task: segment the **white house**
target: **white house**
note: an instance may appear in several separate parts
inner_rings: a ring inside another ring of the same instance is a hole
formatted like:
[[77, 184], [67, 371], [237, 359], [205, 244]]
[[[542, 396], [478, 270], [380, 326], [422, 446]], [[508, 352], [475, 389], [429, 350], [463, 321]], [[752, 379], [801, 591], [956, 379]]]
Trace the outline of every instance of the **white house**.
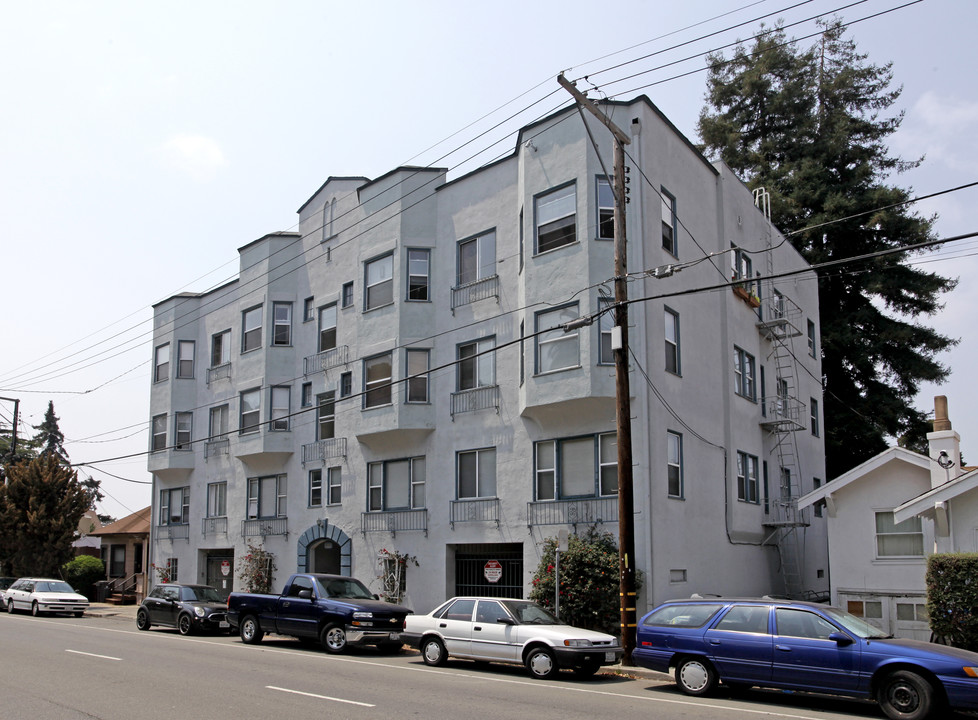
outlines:
[[[276, 557], [276, 585], [295, 570], [348, 572], [376, 585], [384, 549], [416, 557], [404, 580], [410, 604], [421, 612], [457, 593], [525, 596], [546, 538], [595, 526], [618, 534], [616, 408], [611, 315], [614, 204], [604, 167], [612, 167], [611, 133], [597, 121], [567, 108], [522, 129], [511, 156], [452, 180], [444, 169], [400, 167], [378, 178], [330, 177], [299, 209], [299, 231], [270, 234], [240, 248], [240, 278], [205, 294], [180, 294], [155, 305], [150, 469], [154, 479], [151, 563], [170, 566], [172, 577], [225, 587], [248, 544], [260, 543]], [[645, 97], [604, 105], [629, 134], [628, 256], [636, 562], [645, 579], [638, 612], [658, 601], [695, 592], [820, 594], [828, 591], [823, 522], [796, 511], [795, 500], [824, 479], [816, 276], [756, 205], [752, 194], [725, 165], [709, 163]], [[593, 317], [594, 324], [564, 331], [566, 322]]]

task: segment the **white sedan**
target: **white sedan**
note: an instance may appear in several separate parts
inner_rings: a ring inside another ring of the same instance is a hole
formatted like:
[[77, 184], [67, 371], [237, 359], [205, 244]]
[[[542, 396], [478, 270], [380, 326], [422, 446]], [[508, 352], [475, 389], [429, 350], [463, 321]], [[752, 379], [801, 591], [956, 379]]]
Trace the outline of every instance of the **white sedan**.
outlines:
[[10, 613], [20, 610], [30, 611], [34, 616], [44, 613], [71, 613], [80, 618], [89, 605], [88, 600], [77, 592], [67, 583], [61, 580], [45, 578], [20, 578], [6, 590], [6, 609]]
[[455, 597], [425, 615], [408, 615], [402, 636], [408, 643], [417, 644], [424, 662], [432, 666], [442, 665], [450, 657], [524, 665], [533, 677], [544, 679], [554, 677], [561, 668], [570, 668], [583, 677], [592, 675], [602, 666], [620, 662], [623, 650], [617, 638], [608, 634], [577, 628], [564, 624], [536, 603], [525, 600], [481, 597]]

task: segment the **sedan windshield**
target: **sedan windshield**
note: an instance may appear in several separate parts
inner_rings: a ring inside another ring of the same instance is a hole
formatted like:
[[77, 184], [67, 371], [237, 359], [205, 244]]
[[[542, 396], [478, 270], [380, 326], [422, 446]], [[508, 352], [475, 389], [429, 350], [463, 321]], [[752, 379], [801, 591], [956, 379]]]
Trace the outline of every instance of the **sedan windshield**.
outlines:
[[512, 600], [503, 601], [503, 603], [513, 617], [521, 624], [558, 625], [566, 624], [560, 621], [545, 609], [533, 602]]
[[50, 582], [38, 582], [35, 588], [35, 592], [51, 592], [72, 593], [76, 592], [68, 583], [59, 581], [52, 581]]
[[209, 586], [198, 586], [194, 587], [186, 587], [182, 589], [182, 600], [187, 601], [212, 602], [220, 603], [224, 602], [215, 589]]
[[887, 638], [892, 636], [857, 617], [846, 612], [833, 608], [824, 608], [824, 613], [837, 623], [854, 634], [865, 639], [874, 639]]
[[316, 580], [320, 597], [360, 599], [374, 599], [373, 594], [359, 581], [352, 578], [330, 579], [317, 577]]

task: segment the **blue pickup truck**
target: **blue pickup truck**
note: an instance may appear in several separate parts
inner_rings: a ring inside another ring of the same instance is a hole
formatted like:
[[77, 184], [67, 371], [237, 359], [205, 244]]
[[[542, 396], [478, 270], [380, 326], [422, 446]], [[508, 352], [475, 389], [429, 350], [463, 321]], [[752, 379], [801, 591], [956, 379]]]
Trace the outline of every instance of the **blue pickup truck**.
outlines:
[[292, 636], [307, 642], [319, 641], [328, 653], [341, 653], [354, 645], [377, 645], [384, 649], [399, 649], [402, 645], [400, 634], [404, 627], [405, 618], [411, 611], [405, 607], [381, 601], [358, 580], [345, 576], [298, 572], [290, 577], [281, 595], [234, 593], [229, 594], [227, 619], [237, 630], [243, 643], [254, 644], [260, 642], [265, 633]]

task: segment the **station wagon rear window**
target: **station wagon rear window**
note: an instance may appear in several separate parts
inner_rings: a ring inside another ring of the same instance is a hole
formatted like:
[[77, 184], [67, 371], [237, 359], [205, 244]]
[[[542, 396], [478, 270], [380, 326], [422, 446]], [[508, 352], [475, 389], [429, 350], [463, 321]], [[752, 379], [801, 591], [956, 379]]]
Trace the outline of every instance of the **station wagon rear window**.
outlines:
[[680, 604], [661, 607], [646, 618], [643, 624], [647, 626], [696, 627], [700, 627], [707, 623], [723, 606], [722, 604], [694, 604], [684, 605]]

